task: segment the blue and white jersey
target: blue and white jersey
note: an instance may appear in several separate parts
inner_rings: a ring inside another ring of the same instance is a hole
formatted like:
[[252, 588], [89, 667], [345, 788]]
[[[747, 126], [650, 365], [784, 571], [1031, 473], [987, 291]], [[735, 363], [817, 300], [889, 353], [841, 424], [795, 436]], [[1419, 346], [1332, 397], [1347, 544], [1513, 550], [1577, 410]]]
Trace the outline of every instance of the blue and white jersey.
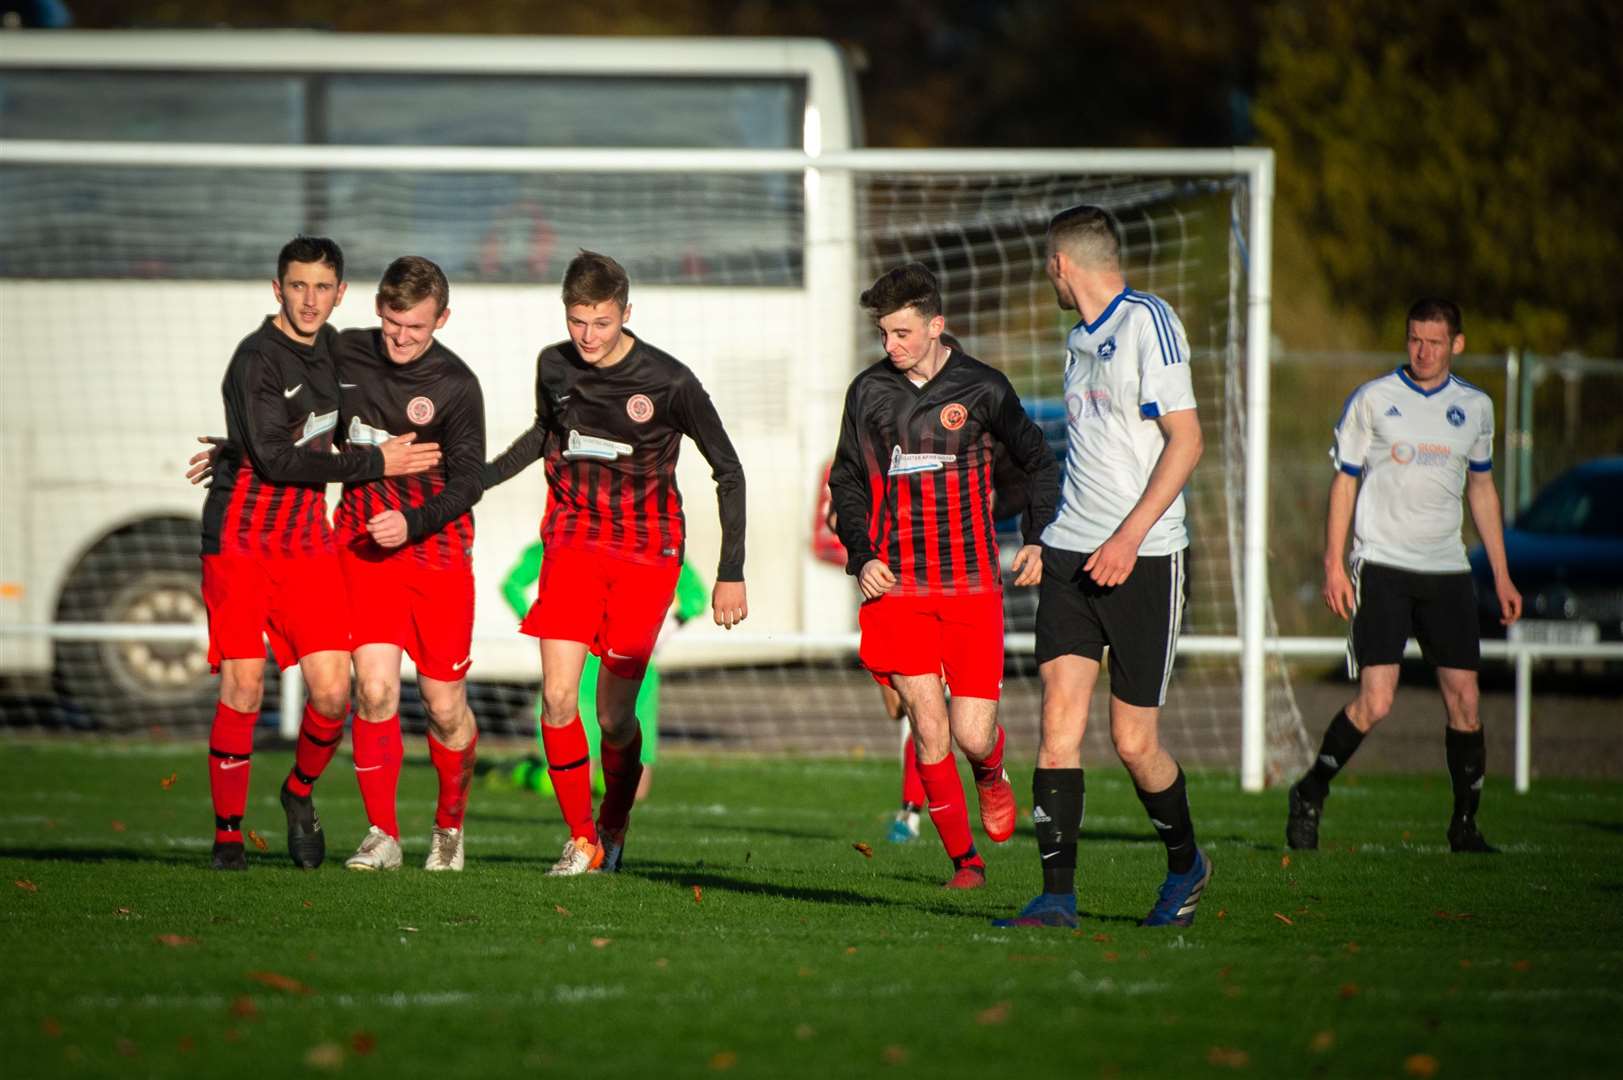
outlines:
[[[1079, 552], [1096, 551], [1112, 534], [1140, 500], [1166, 442], [1156, 419], [1165, 414], [1197, 407], [1189, 368], [1190, 351], [1184, 328], [1173, 310], [1159, 297], [1125, 288], [1092, 323], [1079, 323], [1068, 333], [1064, 387], [1068, 418], [1068, 449], [1059, 512], [1042, 535], [1044, 545]], [[1138, 555], [1168, 555], [1188, 547], [1184, 495], [1180, 493], [1140, 543]]]
[[1433, 573], [1468, 571], [1469, 567], [1461, 535], [1463, 495], [1467, 471], [1491, 471], [1494, 430], [1493, 402], [1485, 391], [1453, 375], [1433, 390], [1423, 390], [1402, 367], [1358, 387], [1348, 399], [1335, 429], [1330, 455], [1336, 468], [1361, 480], [1354, 517], [1353, 563], [1370, 562], [1411, 571]]

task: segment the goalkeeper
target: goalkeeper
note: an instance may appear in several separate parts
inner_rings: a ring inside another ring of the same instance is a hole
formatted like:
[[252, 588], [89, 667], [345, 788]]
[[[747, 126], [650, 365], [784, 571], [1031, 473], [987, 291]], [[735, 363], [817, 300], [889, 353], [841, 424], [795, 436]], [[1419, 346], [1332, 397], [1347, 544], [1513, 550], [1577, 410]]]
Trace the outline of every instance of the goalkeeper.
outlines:
[[[634, 705], [642, 736], [640, 759], [644, 769], [634, 798], [639, 801], [645, 798], [651, 785], [652, 767], [657, 757], [659, 680], [658, 670], [650, 664]], [[599, 656], [589, 653], [584, 663], [579, 694], [579, 710], [592, 761], [592, 789], [602, 795], [604, 787], [599, 750], [601, 735], [597, 714]], [[523, 551], [502, 582], [502, 596], [521, 620], [531, 609], [534, 587], [540, 578], [544, 552], [543, 544], [537, 540]], [[685, 559], [681, 566], [672, 607], [660, 637], [661, 642], [673, 626], [680, 626], [704, 611], [709, 602], [706, 588], [698, 572]], [[542, 742], [540, 758], [528, 758], [516, 767], [513, 780], [523, 787], [552, 794], [550, 778], [545, 767], [545, 748]], [[541, 735], [539, 724], [544, 701], [538, 693], [535, 704], [538, 740]]]

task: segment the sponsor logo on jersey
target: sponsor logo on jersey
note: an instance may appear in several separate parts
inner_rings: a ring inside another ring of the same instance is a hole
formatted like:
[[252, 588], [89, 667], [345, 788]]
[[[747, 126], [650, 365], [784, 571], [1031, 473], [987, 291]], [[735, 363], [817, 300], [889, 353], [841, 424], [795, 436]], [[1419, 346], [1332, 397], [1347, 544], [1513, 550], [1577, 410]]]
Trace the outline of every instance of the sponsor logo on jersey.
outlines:
[[302, 447], [323, 435], [335, 431], [338, 420], [338, 410], [333, 410], [322, 414], [310, 413], [304, 423], [300, 437], [295, 440], [295, 446]]
[[346, 436], [347, 442], [353, 446], [379, 445], [393, 437], [391, 433], [383, 429], [370, 426], [362, 421], [357, 417], [352, 417]]
[[603, 438], [583, 435], [575, 430], [571, 430], [562, 456], [567, 460], [577, 460], [584, 459], [610, 461], [632, 454], [634, 448], [629, 444]]
[[940, 411], [940, 424], [949, 431], [956, 431], [961, 429], [967, 421], [968, 415], [967, 409], [963, 404], [955, 402], [947, 405]]
[[406, 417], [413, 424], [419, 426], [425, 425], [431, 421], [435, 412], [435, 406], [431, 399], [425, 396], [418, 396], [410, 400], [406, 407]]
[[1096, 350], [1096, 354], [1101, 361], [1108, 361], [1112, 359], [1117, 350], [1117, 344], [1113, 335], [1112, 335], [1099, 344]]
[[1455, 427], [1461, 427], [1465, 424], [1467, 417], [1465, 412], [1459, 405], [1451, 405], [1445, 413], [1445, 417], [1450, 424]]
[[1390, 406], [1384, 415], [1388, 417], [1401, 417], [1402, 415], [1398, 407], [1395, 404]]
[[893, 476], [939, 471], [956, 460], [956, 455], [923, 453], [904, 453], [898, 445], [893, 448], [888, 475]]
[[1110, 407], [1111, 399], [1108, 390], [1100, 389], [1093, 389], [1065, 395], [1068, 418], [1072, 422], [1087, 418], [1102, 418]]
[[1430, 442], [1415, 444], [1404, 442], [1395, 442], [1390, 451], [1393, 461], [1401, 465], [1413, 464], [1422, 467], [1440, 467], [1448, 464], [1453, 456], [1453, 449], [1446, 444]]
[[650, 398], [643, 394], [636, 394], [628, 399], [626, 405], [627, 414], [635, 423], [646, 423], [654, 416], [654, 405]]

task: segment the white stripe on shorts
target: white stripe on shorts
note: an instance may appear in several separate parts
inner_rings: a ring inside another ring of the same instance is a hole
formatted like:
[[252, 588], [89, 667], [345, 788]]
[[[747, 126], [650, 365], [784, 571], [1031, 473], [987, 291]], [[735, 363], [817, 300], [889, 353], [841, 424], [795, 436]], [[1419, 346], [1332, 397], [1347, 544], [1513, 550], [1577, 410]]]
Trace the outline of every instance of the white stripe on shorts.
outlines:
[[1361, 581], [1362, 561], [1354, 561], [1351, 566], [1351, 580], [1354, 587], [1355, 596], [1352, 616], [1348, 620], [1348, 627], [1346, 643], [1346, 651], [1347, 671], [1349, 679], [1356, 681], [1359, 676], [1359, 667], [1356, 656], [1354, 629], [1358, 609], [1361, 605]]
[[1176, 655], [1177, 640], [1180, 632], [1182, 614], [1184, 607], [1184, 568], [1185, 550], [1180, 550], [1172, 554], [1169, 568], [1170, 586], [1168, 601], [1168, 630], [1165, 647], [1164, 667], [1157, 706], [1164, 706], [1168, 687]]

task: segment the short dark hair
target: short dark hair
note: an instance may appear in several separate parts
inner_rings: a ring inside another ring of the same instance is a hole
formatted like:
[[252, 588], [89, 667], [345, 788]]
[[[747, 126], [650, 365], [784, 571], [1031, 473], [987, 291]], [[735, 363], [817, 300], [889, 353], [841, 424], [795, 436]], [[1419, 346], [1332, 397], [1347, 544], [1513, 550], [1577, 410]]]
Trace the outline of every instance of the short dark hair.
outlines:
[[283, 246], [278, 256], [277, 271], [277, 281], [283, 280], [289, 265], [294, 262], [322, 264], [332, 267], [339, 282], [344, 281], [344, 256], [338, 244], [330, 238], [300, 234]]
[[584, 304], [590, 306], [613, 300], [623, 309], [627, 306], [629, 298], [629, 278], [623, 267], [611, 257], [582, 248], [568, 265], [563, 280], [562, 296], [566, 308]]
[[386, 269], [380, 281], [377, 296], [382, 303], [393, 311], [406, 311], [430, 297], [436, 300], [436, 314], [445, 310], [449, 299], [449, 285], [445, 274], [434, 262], [419, 256], [403, 256], [394, 260]]
[[1062, 251], [1075, 262], [1084, 265], [1120, 266], [1122, 246], [1120, 226], [1108, 211], [1099, 206], [1083, 204], [1061, 211], [1052, 218], [1048, 227], [1048, 242], [1051, 250]]
[[1427, 297], [1415, 301], [1409, 309], [1406, 322], [1406, 329], [1408, 323], [1437, 321], [1442, 322], [1447, 326], [1450, 338], [1458, 337], [1463, 331], [1462, 315], [1458, 304], [1448, 299], [1436, 297]]
[[859, 298], [860, 305], [878, 319], [912, 306], [926, 321], [942, 314], [942, 299], [936, 276], [923, 263], [913, 262], [886, 271]]

